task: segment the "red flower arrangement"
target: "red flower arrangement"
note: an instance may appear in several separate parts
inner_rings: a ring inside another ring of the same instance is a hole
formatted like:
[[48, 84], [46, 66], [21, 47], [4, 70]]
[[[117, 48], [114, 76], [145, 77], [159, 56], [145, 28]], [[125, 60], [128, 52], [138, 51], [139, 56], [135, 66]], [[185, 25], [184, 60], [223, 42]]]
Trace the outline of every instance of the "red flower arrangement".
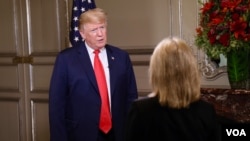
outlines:
[[250, 49], [250, 15], [249, 11], [250, 7], [250, 0], [207, 0], [207, 2], [202, 2], [199, 0], [199, 2], [202, 6], [200, 10], [199, 16], [200, 16], [199, 26], [196, 30], [197, 33], [196, 37], [195, 42], [198, 48], [203, 49], [207, 55], [213, 58], [218, 58], [220, 54], [224, 54], [226, 57], [226, 53], [233, 50], [237, 50], [240, 48], [245, 48]]

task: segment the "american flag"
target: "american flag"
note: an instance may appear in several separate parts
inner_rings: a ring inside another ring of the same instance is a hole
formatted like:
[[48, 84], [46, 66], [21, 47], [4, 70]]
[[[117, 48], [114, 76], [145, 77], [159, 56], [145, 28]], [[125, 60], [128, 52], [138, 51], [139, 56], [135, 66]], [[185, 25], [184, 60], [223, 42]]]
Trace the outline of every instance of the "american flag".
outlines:
[[96, 6], [94, 0], [74, 0], [73, 2], [71, 22], [70, 31], [70, 36], [69, 34], [70, 41], [72, 46], [74, 46], [80, 41], [82, 41], [82, 39], [78, 30], [78, 25], [79, 17], [81, 14], [82, 13], [90, 9], [96, 8]]

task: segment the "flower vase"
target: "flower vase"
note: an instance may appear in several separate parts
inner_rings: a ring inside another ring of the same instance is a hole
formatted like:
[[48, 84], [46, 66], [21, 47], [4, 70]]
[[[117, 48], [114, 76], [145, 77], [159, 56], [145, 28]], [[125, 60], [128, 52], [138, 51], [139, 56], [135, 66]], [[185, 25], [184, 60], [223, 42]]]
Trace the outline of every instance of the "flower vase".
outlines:
[[232, 89], [244, 89], [249, 90], [250, 88], [250, 51], [247, 49], [240, 49], [236, 50], [233, 50], [227, 53], [227, 69], [228, 77], [231, 88]]

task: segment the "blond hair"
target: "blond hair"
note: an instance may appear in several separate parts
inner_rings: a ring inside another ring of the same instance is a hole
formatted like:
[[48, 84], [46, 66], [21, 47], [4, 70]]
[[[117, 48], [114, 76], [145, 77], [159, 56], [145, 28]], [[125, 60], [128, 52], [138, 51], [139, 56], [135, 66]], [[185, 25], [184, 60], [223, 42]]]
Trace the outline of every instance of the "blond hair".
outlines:
[[107, 21], [107, 15], [103, 9], [99, 8], [93, 8], [95, 9], [90, 9], [85, 12], [82, 13], [79, 18], [79, 29], [83, 29], [84, 24], [89, 23], [106, 23]]
[[178, 38], [174, 37], [175, 38], [167, 38], [162, 40], [156, 47], [151, 57], [149, 69], [149, 77], [153, 92], [158, 96], [160, 104], [163, 106], [168, 106], [172, 108], [184, 108], [189, 106], [189, 104], [199, 99], [200, 97], [200, 76], [196, 60], [194, 56], [190, 47], [182, 40]]

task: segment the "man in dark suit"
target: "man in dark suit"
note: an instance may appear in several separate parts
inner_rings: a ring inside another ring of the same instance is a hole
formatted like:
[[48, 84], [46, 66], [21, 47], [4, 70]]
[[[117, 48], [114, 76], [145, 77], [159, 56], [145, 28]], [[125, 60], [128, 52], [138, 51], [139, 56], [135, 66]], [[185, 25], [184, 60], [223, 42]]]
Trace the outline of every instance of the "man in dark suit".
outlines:
[[[58, 54], [54, 67], [51, 82], [49, 96], [49, 109], [50, 135], [51, 141], [121, 141], [123, 138], [123, 131], [125, 119], [126, 116], [131, 103], [138, 98], [135, 78], [133, 68], [128, 53], [116, 47], [107, 44], [107, 37], [106, 33], [107, 27], [107, 21], [105, 12], [99, 8], [95, 8], [83, 13], [80, 17], [79, 22], [79, 30], [81, 35], [84, 40], [74, 47], [68, 48]], [[99, 127], [101, 123], [100, 123], [102, 107], [103, 105], [100, 87], [103, 83], [107, 87], [108, 110], [111, 116], [111, 125], [106, 124], [110, 122], [103, 122], [108, 130], [103, 130]], [[100, 84], [97, 80], [95, 69], [95, 55], [93, 52], [96, 50], [100, 51], [99, 56], [104, 72], [106, 80]]]

